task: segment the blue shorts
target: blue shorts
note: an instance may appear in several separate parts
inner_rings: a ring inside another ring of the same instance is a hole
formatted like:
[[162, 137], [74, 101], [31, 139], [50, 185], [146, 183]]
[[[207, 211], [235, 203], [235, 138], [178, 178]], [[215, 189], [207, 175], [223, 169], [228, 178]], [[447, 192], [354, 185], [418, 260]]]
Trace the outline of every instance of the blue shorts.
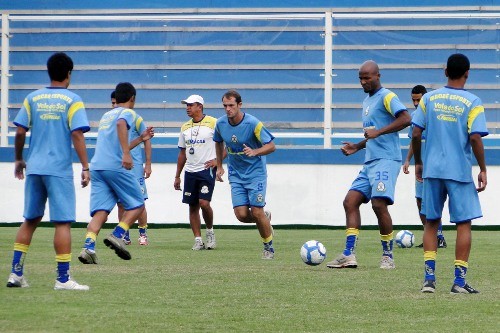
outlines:
[[422, 199], [423, 191], [423, 181], [421, 181], [415, 180], [415, 197], [418, 199]]
[[211, 168], [196, 172], [185, 172], [184, 178], [184, 182], [183, 197], [182, 202], [188, 204], [198, 204], [200, 199], [204, 200], [211, 201], [215, 185], [216, 172], [216, 168]]
[[266, 194], [267, 180], [257, 180], [250, 183], [239, 183], [231, 182], [231, 192], [233, 208], [240, 206], [263, 207], [267, 204], [265, 200]]
[[140, 166], [134, 166], [132, 170], [138, 182], [140, 187], [143, 194], [143, 198], [147, 201], [148, 197], [145, 179], [144, 176], [144, 168], [142, 164], [138, 165]]
[[431, 178], [426, 178], [424, 182], [422, 205], [422, 213], [429, 220], [441, 219], [442, 213], [445, 202], [448, 196], [448, 205], [450, 217], [450, 222], [455, 223], [466, 222], [476, 218], [482, 217], [482, 213], [478, 195], [474, 182], [467, 183], [441, 179]]
[[31, 220], [44, 216], [45, 206], [48, 198], [49, 204], [50, 222], [74, 222], [76, 218], [76, 205], [74, 181], [72, 177], [61, 177], [45, 175], [26, 175], [25, 188], [24, 211], [23, 215], [26, 220]]
[[144, 205], [143, 195], [138, 183], [133, 173], [129, 171], [107, 170], [91, 170], [91, 186], [90, 209], [90, 213], [92, 217], [97, 211], [105, 211], [110, 213], [119, 200], [125, 210], [132, 210], [140, 207]]
[[365, 203], [369, 202], [372, 198], [386, 198], [389, 204], [393, 204], [395, 191], [396, 182], [401, 168], [401, 162], [392, 160], [379, 159], [377, 160], [371, 161], [365, 164], [352, 184], [350, 190], [358, 191], [364, 195], [365, 199]]

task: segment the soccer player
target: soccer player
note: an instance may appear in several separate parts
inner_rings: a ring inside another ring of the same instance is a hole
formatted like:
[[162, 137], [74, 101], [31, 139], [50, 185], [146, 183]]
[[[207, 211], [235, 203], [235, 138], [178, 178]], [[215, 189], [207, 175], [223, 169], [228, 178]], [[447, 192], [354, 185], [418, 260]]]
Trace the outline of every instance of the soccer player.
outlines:
[[118, 256], [125, 260], [131, 260], [131, 255], [127, 249], [123, 238], [126, 232], [142, 213], [144, 209], [144, 196], [132, 170], [134, 165], [130, 150], [142, 142], [149, 140], [154, 134], [153, 128], [149, 127], [129, 144], [129, 129], [137, 126], [138, 116], [134, 111], [136, 91], [132, 84], [126, 82], [117, 84], [115, 91], [117, 107], [105, 113], [100, 120], [98, 134], [94, 156], [91, 161], [92, 182], [90, 204], [92, 218], [88, 225], [84, 246], [78, 258], [84, 264], [98, 264], [95, 248], [95, 242], [99, 232], [116, 203], [119, 199], [125, 211], [121, 220], [110, 235], [104, 239], [105, 245], [113, 249]]
[[[140, 145], [130, 150], [133, 159], [134, 165], [133, 171], [141, 188], [145, 200], [148, 200], [148, 195], [145, 180], [149, 178], [152, 172], [151, 165], [152, 146], [150, 140], [144, 141], [144, 146], [145, 164], [144, 162]], [[148, 245], [149, 243], [147, 232], [147, 214], [146, 205], [138, 220], [139, 238], [138, 240], [140, 245]], [[132, 141], [138, 137], [146, 129], [146, 125], [144, 123], [143, 118], [138, 115], [135, 121], [135, 126], [132, 126], [129, 132], [129, 141]], [[124, 212], [122, 204], [118, 201], [118, 218], [121, 222]], [[131, 243], [129, 230], [128, 229], [124, 236], [125, 245], [130, 245]], [[111, 104], [114, 109], [116, 106], [115, 90], [111, 94]]]
[[[481, 99], [464, 89], [469, 74], [470, 62], [464, 54], [453, 54], [448, 58], [445, 73], [447, 80], [446, 86], [424, 95], [413, 119], [414, 128], [412, 138], [415, 162], [415, 174], [418, 179], [424, 178], [422, 210], [426, 218], [423, 240], [425, 269], [422, 293], [435, 293], [437, 245], [437, 232], [440, 222], [445, 201], [448, 197], [449, 204], [450, 222], [455, 223], [457, 232], [454, 268], [455, 278], [451, 290], [451, 294], [462, 293], [479, 293], [467, 283], [466, 277], [471, 246], [471, 220], [482, 216], [478, 193], [486, 189], [487, 175], [482, 137], [488, 135], [483, 105]], [[472, 151], [479, 166], [478, 185], [476, 189], [472, 175], [472, 155]], [[421, 140], [424, 129], [426, 133], [425, 152], [421, 153]]]
[[346, 243], [344, 251], [335, 259], [326, 265], [330, 268], [357, 268], [357, 262], [355, 254], [355, 248], [361, 224], [360, 205], [371, 201], [372, 208], [377, 218], [379, 227], [382, 247], [382, 255], [380, 263], [380, 269], [395, 269], [393, 254], [393, 227], [388, 205], [393, 204], [396, 181], [399, 173], [402, 159], [398, 133], [397, 132], [410, 125], [411, 118], [405, 107], [394, 93], [381, 86], [379, 67], [374, 61], [369, 60], [363, 63], [359, 70], [359, 79], [364, 92], [368, 94], [363, 103], [362, 117], [365, 139], [357, 143], [343, 142], [344, 145], [341, 149], [344, 155], [349, 156], [366, 147], [365, 161], [362, 169], [352, 184], [344, 200], [343, 204], [346, 216]]
[[230, 90], [223, 95], [222, 101], [226, 114], [217, 120], [214, 137], [216, 144], [217, 175], [216, 179], [221, 182], [225, 171], [222, 166], [223, 154], [225, 143], [228, 161], [228, 178], [230, 183], [233, 208], [236, 218], [243, 223], [256, 223], [258, 229], [263, 242], [264, 248], [261, 259], [274, 259], [273, 234], [271, 223], [271, 215], [269, 211], [264, 211], [267, 184], [266, 155], [275, 151], [274, 137], [257, 118], [247, 113], [242, 112], [242, 99], [238, 91]]
[[[421, 212], [422, 199], [423, 181], [416, 179], [415, 182], [415, 195], [420, 219], [423, 226], [425, 223], [425, 216]], [[412, 88], [411, 95], [412, 101], [416, 110], [422, 97], [427, 91], [425, 87], [421, 85], [417, 85]], [[404, 162], [403, 167], [403, 171], [405, 174], [409, 174], [409, 165], [413, 155], [413, 151], [412, 146], [410, 140], [407, 156]], [[440, 223], [438, 230], [437, 236], [438, 240], [438, 248], [446, 248], [447, 246], [444, 236], [442, 232], [442, 223]], [[412, 138], [413, 125], [410, 125], [410, 127], [408, 135], [411, 140], [411, 136]], [[422, 142], [425, 143], [425, 133], [423, 133], [422, 138]], [[423, 248], [423, 243], [415, 247]], [[412, 118], [415, 114], [415, 110], [412, 114]], [[424, 146], [422, 144], [422, 149]]]
[[[47, 198], [49, 202], [50, 219], [55, 228], [53, 241], [56, 254], [57, 274], [54, 290], [89, 290], [88, 286], [79, 284], [71, 278], [69, 273], [71, 258], [71, 224], [76, 218], [76, 204], [72, 162], [72, 142], [82, 166], [81, 179], [81, 187], [86, 187], [90, 180], [89, 167], [84, 135], [90, 128], [83, 102], [79, 96], [67, 89], [70, 83], [73, 67], [73, 60], [64, 53], [55, 53], [47, 61], [48, 74], [51, 82], [49, 87], [32, 92], [26, 97], [20, 110], [14, 121], [17, 128], [15, 139], [15, 178], [24, 179], [24, 168], [26, 168], [24, 211], [24, 220], [16, 235], [11, 273], [8, 279], [7, 287], [29, 287], [28, 283], [23, 273], [25, 258], [30, 246], [34, 233], [44, 214]], [[26, 163], [23, 159], [23, 149], [26, 137], [26, 133], [31, 128], [31, 134]]]
[[[192, 95], [180, 102], [186, 105], [186, 112], [191, 119], [182, 125], [178, 143], [179, 150], [174, 185], [175, 190], [181, 190], [181, 172], [185, 167], [183, 197], [182, 202], [189, 204], [189, 218], [195, 241], [192, 250], [215, 249], [216, 241], [213, 226], [213, 210], [210, 204], [214, 189], [216, 173], [216, 160], [215, 145], [213, 139], [215, 126], [217, 119], [203, 113], [204, 106], [204, 99], [198, 95]], [[206, 227], [206, 245], [201, 236], [201, 231], [200, 208]]]

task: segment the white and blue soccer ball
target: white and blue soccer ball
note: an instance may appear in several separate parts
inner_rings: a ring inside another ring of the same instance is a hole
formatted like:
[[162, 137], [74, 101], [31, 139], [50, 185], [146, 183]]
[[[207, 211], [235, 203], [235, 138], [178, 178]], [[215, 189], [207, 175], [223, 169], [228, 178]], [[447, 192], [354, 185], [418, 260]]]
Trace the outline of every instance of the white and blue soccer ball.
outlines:
[[396, 235], [395, 241], [398, 247], [403, 248], [410, 248], [414, 245], [414, 241], [415, 239], [414, 235], [411, 231], [407, 230], [400, 230]]
[[310, 240], [303, 244], [300, 251], [301, 259], [308, 265], [315, 266], [321, 264], [325, 260], [326, 256], [326, 249], [322, 243], [318, 241], [314, 240]]

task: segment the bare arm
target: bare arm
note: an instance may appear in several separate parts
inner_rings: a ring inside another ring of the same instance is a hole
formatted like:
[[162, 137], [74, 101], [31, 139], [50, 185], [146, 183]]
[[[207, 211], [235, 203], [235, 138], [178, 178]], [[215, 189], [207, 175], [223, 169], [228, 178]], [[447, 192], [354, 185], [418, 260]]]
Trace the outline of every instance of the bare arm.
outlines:
[[178, 155], [176, 172], [174, 182], [174, 189], [177, 190], [181, 190], [181, 180], [180, 176], [183, 169], [187, 160], [186, 153], [186, 149], [179, 149], [179, 153]]
[[145, 140], [144, 143], [145, 162], [144, 171], [145, 175], [144, 175], [146, 179], [149, 178], [152, 172], [151, 164], [152, 162], [152, 145], [150, 140]]
[[223, 181], [222, 176], [223, 176], [225, 172], [222, 166], [223, 157], [224, 151], [224, 142], [217, 142], [216, 141], [215, 146], [217, 161], [217, 172], [216, 177], [217, 181]]
[[244, 144], [243, 145], [244, 148], [243, 151], [246, 155], [250, 157], [257, 156], [262, 156], [267, 155], [275, 151], [276, 149], [275, 145], [273, 141], [268, 142], [270, 143], [265, 144], [261, 147], [254, 149], [253, 149], [249, 147]]
[[396, 116], [395, 120], [390, 124], [380, 129], [365, 129], [365, 138], [369, 139], [373, 139], [381, 135], [382, 135], [399, 131], [405, 128], [411, 124], [411, 117], [409, 113], [405, 110], [406, 111], [399, 112]]
[[405, 160], [403, 166], [403, 171], [405, 174], [409, 174], [409, 165], [413, 155], [413, 150], [411, 140], [410, 142], [406, 159]]
[[487, 180], [487, 174], [483, 142], [480, 134], [472, 134], [470, 137], [471, 146], [475, 157], [477, 161], [480, 171], [478, 177], [478, 184], [477, 191], [480, 192], [486, 190]]
[[411, 147], [412, 145], [413, 154], [415, 162], [415, 176], [418, 181], [422, 181], [422, 174], [423, 166], [421, 156], [421, 145], [422, 135], [423, 129], [417, 126], [413, 127]]
[[89, 168], [88, 157], [85, 143], [85, 139], [82, 130], [74, 130], [71, 134], [73, 145], [77, 154], [79, 159], [82, 166], [81, 179], [81, 183], [82, 187], [86, 187], [90, 181], [90, 173]]
[[343, 143], [344, 145], [341, 149], [342, 153], [347, 156], [351, 155], [355, 153], [360, 150], [364, 149], [366, 147], [366, 143], [368, 140], [369, 139], [365, 139], [357, 143], [348, 142], [342, 141], [342, 145]]
[[19, 126], [16, 131], [15, 142], [15, 178], [20, 179], [20, 180], [24, 179], [24, 169], [26, 166], [25, 162], [23, 158], [23, 152], [26, 136], [26, 132], [27, 132], [25, 128]]
[[122, 160], [122, 166], [128, 170], [132, 169], [133, 165], [133, 161], [130, 153], [130, 149], [128, 139], [128, 130], [126, 121], [122, 119], [118, 119], [117, 124], [117, 132], [120, 145], [123, 153]]

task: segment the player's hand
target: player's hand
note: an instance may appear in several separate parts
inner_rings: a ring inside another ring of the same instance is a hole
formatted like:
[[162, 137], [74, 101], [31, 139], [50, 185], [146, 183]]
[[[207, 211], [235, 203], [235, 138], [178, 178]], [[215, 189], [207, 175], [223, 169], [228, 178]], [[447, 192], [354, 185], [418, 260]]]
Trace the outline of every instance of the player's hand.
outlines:
[[122, 165], [125, 169], [130, 170], [133, 168], [133, 161], [131, 156], [130, 153], [124, 153], [122, 159]]
[[24, 169], [26, 168], [26, 164], [24, 160], [16, 160], [15, 163], [15, 170], [14, 175], [15, 173], [15, 178], [22, 180], [24, 179]]
[[147, 179], [149, 178], [152, 172], [151, 164], [150, 163], [146, 163], [144, 167], [144, 178]]
[[403, 165], [403, 171], [405, 174], [409, 174], [410, 173], [409, 168], [409, 161], [405, 160], [404, 164]]
[[82, 170], [81, 175], [81, 184], [82, 188], [87, 187], [90, 181], [90, 171], [88, 170]]
[[364, 132], [364, 137], [367, 139], [373, 139], [378, 137], [379, 135], [379, 131], [375, 129], [365, 129]]
[[217, 166], [217, 160], [215, 159], [211, 159], [213, 160], [206, 161], [204, 164], [205, 169], [213, 168]]
[[481, 171], [478, 176], [478, 183], [477, 192], [481, 192], [485, 190], [487, 185], [487, 175], [486, 171]]
[[181, 181], [180, 177], [176, 177], [174, 181], [174, 188], [175, 190], [179, 190], [180, 192], [181, 188]]
[[217, 168], [216, 176], [216, 180], [222, 182], [223, 182], [222, 176], [224, 175], [225, 171], [223, 167], [219, 167], [221, 168]]
[[423, 170], [423, 165], [421, 164], [417, 164], [416, 162], [415, 167], [415, 176], [417, 181], [422, 182], [423, 182], [422, 174]]
[[246, 156], [252, 157], [257, 156], [257, 154], [255, 150], [249, 147], [244, 144], [243, 145], [243, 151]]
[[142, 141], [146, 141], [152, 139], [150, 138], [154, 137], [154, 128], [152, 127], [147, 127], [145, 131], [141, 133], [141, 137]]
[[342, 141], [341, 143], [345, 145], [342, 147], [341, 148], [342, 153], [347, 156], [348, 156], [358, 151], [358, 148], [356, 144], [355, 143]]

